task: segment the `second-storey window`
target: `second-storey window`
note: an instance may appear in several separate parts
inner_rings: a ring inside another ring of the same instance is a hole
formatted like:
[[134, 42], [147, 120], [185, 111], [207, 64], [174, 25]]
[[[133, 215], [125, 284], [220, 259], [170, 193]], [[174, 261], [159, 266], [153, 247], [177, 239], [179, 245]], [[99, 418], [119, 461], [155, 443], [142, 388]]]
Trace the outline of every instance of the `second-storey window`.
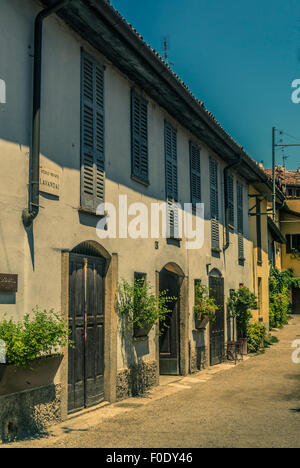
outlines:
[[226, 200], [228, 212], [228, 223], [232, 228], [234, 225], [234, 184], [232, 175], [227, 173], [226, 179], [227, 193], [227, 200]]
[[286, 253], [292, 253], [294, 249], [295, 251], [296, 249], [299, 253], [300, 251], [300, 234], [287, 234], [286, 237], [287, 242], [286, 247]]
[[243, 266], [244, 264], [244, 230], [243, 209], [243, 187], [238, 181], [237, 184], [237, 221], [238, 243], [238, 260], [240, 265]]
[[256, 206], [256, 224], [257, 244], [257, 260], [258, 264], [261, 264], [262, 262], [262, 248], [261, 229], [261, 202], [257, 197]]
[[138, 179], [138, 180], [147, 184], [149, 183], [148, 156], [148, 103], [132, 89], [131, 96], [131, 145], [132, 177]]
[[178, 211], [175, 204], [178, 202], [178, 179], [177, 156], [177, 131], [167, 122], [165, 122], [165, 167], [166, 189], [166, 197], [168, 205], [168, 218], [167, 220], [169, 225], [170, 235], [171, 238], [178, 238]]
[[209, 163], [210, 190], [210, 201], [211, 223], [211, 235], [212, 249], [218, 251], [220, 250], [219, 239], [219, 212], [218, 189], [218, 165], [216, 161], [210, 158]]
[[104, 137], [104, 68], [90, 56], [82, 51], [81, 80], [81, 203], [82, 207], [87, 208], [94, 211], [100, 203], [104, 202], [105, 176], [105, 160]]
[[191, 201], [194, 208], [197, 203], [201, 203], [201, 182], [200, 159], [200, 148], [196, 145], [190, 141], [190, 179], [191, 197]]

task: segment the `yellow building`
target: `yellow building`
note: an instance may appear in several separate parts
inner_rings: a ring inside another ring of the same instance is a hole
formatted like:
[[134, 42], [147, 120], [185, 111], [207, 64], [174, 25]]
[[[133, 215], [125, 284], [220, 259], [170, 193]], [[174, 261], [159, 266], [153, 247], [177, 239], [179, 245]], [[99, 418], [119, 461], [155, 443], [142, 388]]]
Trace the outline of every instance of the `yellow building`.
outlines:
[[250, 225], [250, 258], [251, 280], [251, 289], [258, 299], [258, 309], [253, 311], [252, 312], [254, 320], [263, 322], [267, 327], [269, 323], [269, 295], [268, 278], [269, 272], [268, 249], [268, 235], [267, 216], [261, 213], [267, 213], [267, 201], [264, 197], [262, 191], [257, 190], [254, 186], [250, 186], [249, 195]]
[[[292, 269], [295, 275], [300, 277], [300, 189], [300, 168], [296, 171], [289, 171], [283, 166], [276, 166], [276, 184], [284, 194], [286, 198], [285, 202], [281, 205], [277, 215], [277, 226], [287, 242], [281, 247], [279, 257], [282, 261], [275, 260], [275, 265], [281, 270]], [[293, 313], [300, 313], [300, 289], [296, 288], [292, 291]], [[266, 172], [271, 177], [271, 170], [267, 169]]]

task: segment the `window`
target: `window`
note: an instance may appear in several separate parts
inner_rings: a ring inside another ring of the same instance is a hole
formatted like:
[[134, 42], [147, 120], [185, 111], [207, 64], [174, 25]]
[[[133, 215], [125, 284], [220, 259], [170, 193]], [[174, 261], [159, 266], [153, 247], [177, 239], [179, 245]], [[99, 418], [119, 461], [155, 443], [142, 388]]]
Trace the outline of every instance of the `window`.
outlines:
[[104, 135], [104, 68], [91, 57], [82, 51], [81, 80], [81, 206], [94, 211], [100, 203], [104, 202], [105, 178], [105, 158]]
[[260, 276], [258, 279], [258, 307], [260, 313], [262, 310], [262, 279]]
[[132, 169], [132, 177], [146, 184], [149, 184], [148, 141], [148, 103], [132, 89], [131, 96], [131, 149], [132, 157], [131, 155]]
[[216, 161], [210, 158], [209, 163], [210, 190], [210, 200], [211, 222], [211, 228], [212, 250], [215, 251], [220, 252], [219, 239], [219, 213], [218, 190], [218, 172], [217, 174], [218, 165]]
[[144, 273], [135, 272], [134, 275], [134, 280], [137, 281], [141, 281], [145, 282], [146, 280], [147, 275], [148, 274]]
[[226, 207], [228, 210], [228, 223], [232, 228], [234, 225], [234, 190], [233, 177], [229, 174], [227, 172], [226, 179], [226, 192], [227, 196], [225, 202], [227, 206]]
[[195, 208], [197, 203], [201, 203], [201, 182], [200, 159], [200, 148], [196, 145], [190, 141], [190, 176], [191, 198], [191, 202]]
[[256, 206], [256, 224], [257, 244], [257, 260], [258, 264], [262, 265], [262, 249], [261, 230], [261, 202], [257, 197]]
[[286, 246], [286, 251], [287, 253], [291, 253], [294, 250], [296, 250], [300, 252], [300, 234], [289, 234], [287, 235], [286, 236], [287, 243]]
[[165, 122], [165, 166], [166, 188], [166, 197], [168, 206], [167, 221], [169, 226], [170, 232], [170, 238], [178, 238], [179, 227], [178, 224], [178, 209], [176, 205], [178, 202], [178, 179], [177, 156], [177, 132], [169, 123]]
[[237, 184], [237, 221], [238, 243], [238, 260], [240, 265], [244, 267], [244, 260], [245, 262], [244, 253], [244, 230], [243, 209], [243, 187], [238, 181]]

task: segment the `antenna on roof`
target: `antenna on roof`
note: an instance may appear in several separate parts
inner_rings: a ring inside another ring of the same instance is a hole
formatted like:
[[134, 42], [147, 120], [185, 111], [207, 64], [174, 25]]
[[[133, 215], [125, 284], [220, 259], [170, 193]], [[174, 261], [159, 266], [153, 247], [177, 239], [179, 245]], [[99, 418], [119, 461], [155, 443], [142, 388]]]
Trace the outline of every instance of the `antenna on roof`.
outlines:
[[174, 63], [170, 62], [169, 61], [169, 54], [170, 44], [170, 40], [168, 36], [164, 36], [161, 38], [162, 50], [162, 55], [164, 60], [167, 65], [174, 65]]

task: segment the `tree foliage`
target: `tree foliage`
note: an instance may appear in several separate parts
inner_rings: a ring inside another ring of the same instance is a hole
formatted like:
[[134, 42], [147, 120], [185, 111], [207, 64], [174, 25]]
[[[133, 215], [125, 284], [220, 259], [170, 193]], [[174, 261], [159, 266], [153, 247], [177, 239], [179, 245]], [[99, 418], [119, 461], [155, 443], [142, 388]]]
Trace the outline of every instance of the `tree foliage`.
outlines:
[[272, 266], [270, 270], [269, 283], [269, 304], [270, 326], [272, 328], [277, 328], [282, 326], [288, 322], [288, 316], [290, 304], [290, 296], [291, 288], [296, 287], [300, 287], [300, 278], [295, 276], [292, 270], [279, 271], [277, 268]]

